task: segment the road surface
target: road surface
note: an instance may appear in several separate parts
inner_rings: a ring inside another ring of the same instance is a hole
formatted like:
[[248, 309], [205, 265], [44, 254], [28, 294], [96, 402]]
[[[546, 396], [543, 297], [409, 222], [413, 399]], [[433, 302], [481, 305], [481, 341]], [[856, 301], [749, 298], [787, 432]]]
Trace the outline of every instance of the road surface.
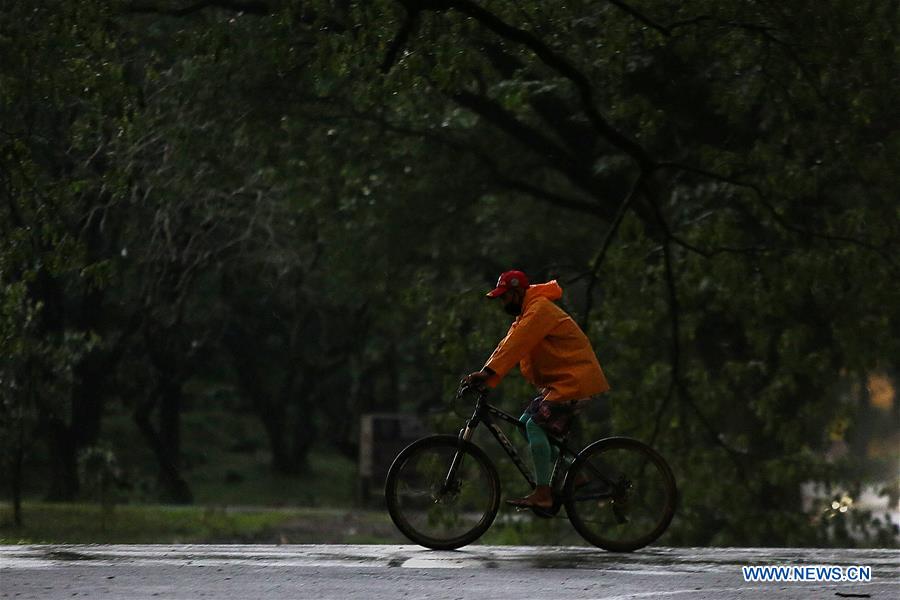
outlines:
[[[428, 551], [417, 546], [383, 545], [178, 545], [38, 545], [34, 546], [0, 546], [0, 598], [21, 599], [193, 599], [198, 598], [251, 599], [394, 600], [400, 598], [519, 600], [539, 599], [618, 600], [653, 598], [679, 600], [773, 598], [778, 599], [864, 597], [897, 600], [900, 596], [900, 550], [650, 548], [630, 554], [616, 554], [585, 547], [470, 546], [455, 552]], [[872, 579], [869, 583], [819, 582], [745, 583], [741, 567], [747, 565], [828, 565], [872, 567]]]

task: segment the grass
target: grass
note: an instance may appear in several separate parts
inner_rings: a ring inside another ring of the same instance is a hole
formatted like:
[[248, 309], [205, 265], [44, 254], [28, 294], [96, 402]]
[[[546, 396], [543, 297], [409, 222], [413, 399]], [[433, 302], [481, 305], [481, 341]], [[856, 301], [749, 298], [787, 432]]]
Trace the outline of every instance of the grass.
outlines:
[[[209, 409], [184, 413], [183, 474], [193, 492], [193, 506], [163, 506], [154, 504], [158, 498], [155, 482], [156, 465], [153, 456], [143, 443], [124, 444], [120, 441], [141, 439], [127, 414], [112, 414], [105, 423], [106, 442], [117, 450], [117, 458], [130, 488], [118, 491], [118, 506], [106, 513], [98, 505], [81, 503], [64, 504], [40, 502], [49, 472], [29, 467], [25, 504], [23, 508], [24, 527], [12, 527], [12, 512], [8, 504], [0, 504], [0, 544], [72, 543], [409, 543], [394, 527], [384, 508], [362, 509], [357, 507], [358, 470], [355, 461], [325, 447], [314, 448], [309, 455], [309, 472], [289, 477], [272, 472], [262, 427], [254, 417]], [[480, 543], [519, 544], [579, 543], [569, 524], [562, 519], [510, 518], [509, 510], [501, 509], [501, 515]], [[504, 489], [524, 491], [522, 479], [503, 456]], [[373, 485], [370, 496], [375, 503], [381, 496], [380, 485]], [[490, 441], [486, 447], [499, 451]]]
[[12, 527], [12, 512], [9, 506], [0, 507], [0, 544], [81, 543], [374, 543], [391, 543], [401, 541], [384, 512], [376, 511], [312, 508], [272, 509], [155, 506], [151, 505], [124, 505], [107, 512], [95, 505], [42, 503], [26, 503], [23, 507], [23, 527]]
[[[23, 507], [24, 525], [20, 529], [11, 526], [12, 512], [8, 505], [0, 507], [0, 545], [29, 544], [168, 544], [243, 543], [280, 544], [319, 543], [383, 544], [410, 543], [396, 530], [385, 510], [318, 508], [266, 508], [178, 507], [154, 505], [123, 505], [105, 513], [97, 505], [28, 502]], [[507, 510], [502, 510], [493, 526], [478, 542], [482, 544], [576, 545], [584, 543], [564, 519], [538, 519], [528, 515], [516, 516]]]
[[312, 450], [309, 458], [310, 468], [308, 473], [293, 476], [279, 475], [270, 468], [268, 453], [262, 452], [249, 454], [227, 453], [222, 459], [195, 466], [190, 472], [188, 478], [196, 503], [220, 505], [251, 505], [275, 507], [293, 506], [314, 507], [350, 507], [354, 504], [357, 484], [357, 468], [355, 463], [347, 458], [334, 453]]
[[[141, 440], [131, 419], [125, 414], [112, 414], [105, 423], [106, 442], [115, 449], [128, 489], [118, 490], [115, 510], [104, 513], [98, 505], [83, 503], [49, 503], [40, 501], [50, 475], [45, 465], [29, 465], [22, 528], [13, 528], [11, 506], [0, 503], [0, 544], [37, 543], [394, 543], [404, 542], [384, 510], [357, 509], [358, 471], [355, 461], [325, 447], [313, 449], [309, 456], [309, 471], [291, 477], [273, 472], [264, 436], [257, 418], [215, 410], [200, 410], [184, 414], [183, 474], [193, 492], [193, 506], [163, 506], [154, 504], [158, 498], [155, 477], [158, 466], [144, 443], [113, 443], [117, 440]], [[0, 481], [0, 499], [7, 494]], [[380, 496], [376, 485], [372, 491], [373, 498]]]

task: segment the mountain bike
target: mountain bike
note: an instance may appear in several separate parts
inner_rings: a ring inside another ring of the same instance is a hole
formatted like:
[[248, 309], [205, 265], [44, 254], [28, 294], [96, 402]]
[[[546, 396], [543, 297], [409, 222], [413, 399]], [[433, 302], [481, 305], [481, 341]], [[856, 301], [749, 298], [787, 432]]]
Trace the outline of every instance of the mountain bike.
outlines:
[[[457, 435], [431, 435], [415, 441], [400, 452], [393, 462], [386, 477], [385, 494], [388, 511], [396, 527], [411, 541], [430, 549], [451, 550], [472, 543], [488, 530], [498, 513], [501, 497], [500, 481], [496, 467], [484, 451], [471, 441], [476, 429], [483, 422], [531, 487], [535, 487], [534, 477], [496, 421], [508, 422], [524, 432], [525, 426], [519, 419], [488, 403], [486, 390], [477, 388], [474, 412]], [[594, 442], [577, 452], [568, 445], [566, 437], [548, 435], [551, 445], [560, 450], [551, 477], [555, 505], [548, 510], [530, 508], [538, 517], [553, 517], [564, 507], [568, 520], [585, 540], [600, 548], [616, 552], [631, 552], [652, 543], [664, 533], [674, 516], [677, 492], [674, 475], [662, 456], [646, 444], [628, 437], [609, 437]], [[457, 403], [469, 389], [462, 385], [456, 395]]]

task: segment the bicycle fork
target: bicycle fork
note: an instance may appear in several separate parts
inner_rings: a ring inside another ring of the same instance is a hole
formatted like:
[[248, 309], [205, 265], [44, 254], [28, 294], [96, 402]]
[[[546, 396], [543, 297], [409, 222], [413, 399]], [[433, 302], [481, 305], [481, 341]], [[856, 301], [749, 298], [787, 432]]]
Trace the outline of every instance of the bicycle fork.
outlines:
[[[457, 450], [454, 454], [453, 458], [440, 490], [442, 496], [447, 493], [454, 490], [456, 482], [456, 474], [462, 462], [464, 452]], [[469, 442], [473, 436], [475, 424], [467, 421], [465, 428], [460, 430], [458, 438], [460, 442]]]

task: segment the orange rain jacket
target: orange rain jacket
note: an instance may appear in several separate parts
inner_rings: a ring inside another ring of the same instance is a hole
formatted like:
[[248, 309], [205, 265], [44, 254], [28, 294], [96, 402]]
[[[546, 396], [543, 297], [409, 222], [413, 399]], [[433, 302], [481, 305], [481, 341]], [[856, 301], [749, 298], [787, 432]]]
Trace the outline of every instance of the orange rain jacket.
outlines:
[[484, 366], [496, 373], [487, 380], [488, 386], [495, 387], [506, 374], [518, 363], [522, 373], [528, 381], [540, 389], [546, 400], [561, 401], [582, 399], [608, 391], [610, 387], [587, 337], [573, 319], [553, 302], [562, 297], [562, 289], [554, 279], [548, 283], [532, 285], [526, 290], [521, 313], [512, 324], [506, 336], [499, 344]]

